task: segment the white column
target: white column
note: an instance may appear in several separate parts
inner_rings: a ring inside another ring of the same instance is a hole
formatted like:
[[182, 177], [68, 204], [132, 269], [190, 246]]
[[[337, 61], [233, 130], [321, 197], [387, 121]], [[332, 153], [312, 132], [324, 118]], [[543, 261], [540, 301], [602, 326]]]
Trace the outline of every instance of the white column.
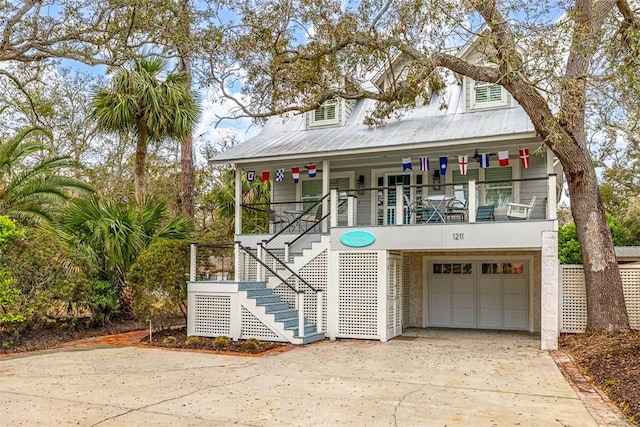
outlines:
[[377, 254], [378, 285], [377, 290], [378, 288], [378, 334], [380, 338], [380, 341], [385, 342], [389, 339], [388, 334], [388, 328], [389, 330], [387, 311], [388, 313], [388, 289], [389, 285], [388, 280], [388, 266], [387, 251], [378, 251]]
[[242, 174], [242, 168], [237, 164], [235, 164], [235, 228], [235, 234], [239, 236], [242, 232]]
[[356, 196], [350, 195], [348, 198], [348, 214], [347, 212], [348, 218], [348, 226], [351, 227], [355, 226], [357, 223], [357, 204], [358, 200]]
[[319, 332], [323, 332], [323, 293], [324, 292], [320, 291], [316, 293], [316, 331]]
[[555, 174], [551, 174], [548, 176], [547, 189], [547, 206], [546, 219], [557, 219], [557, 208], [556, 203], [557, 195], [556, 193], [557, 177]]
[[477, 205], [476, 194], [476, 180], [469, 180], [468, 185], [469, 198], [468, 199], [468, 217], [470, 223], [476, 223], [476, 209]]
[[554, 350], [558, 348], [558, 340], [560, 328], [559, 322], [560, 310], [560, 296], [559, 265], [557, 247], [557, 231], [542, 231], [541, 277], [541, 350]]
[[[323, 170], [322, 174], [323, 184], [323, 192], [322, 196], [326, 195], [330, 190], [330, 163], [328, 160], [324, 160], [322, 164]], [[328, 200], [324, 199], [322, 207], [323, 217], [329, 210]], [[328, 231], [328, 225], [326, 220], [322, 221], [321, 228], [323, 233]]]
[[404, 216], [404, 212], [403, 205], [404, 207], [403, 186], [400, 184], [396, 186], [396, 204], [395, 225], [403, 225]]
[[[337, 227], [338, 223], [338, 201], [339, 203], [338, 189], [334, 188], [329, 191], [331, 192], [330, 201], [331, 206], [330, 211], [330, 223], [332, 228]], [[324, 210], [323, 209], [323, 213], [328, 211]]]
[[195, 243], [191, 243], [190, 248], [190, 281], [192, 282], [196, 281], [196, 268], [197, 262], [196, 264], [197, 256], [197, 244]]

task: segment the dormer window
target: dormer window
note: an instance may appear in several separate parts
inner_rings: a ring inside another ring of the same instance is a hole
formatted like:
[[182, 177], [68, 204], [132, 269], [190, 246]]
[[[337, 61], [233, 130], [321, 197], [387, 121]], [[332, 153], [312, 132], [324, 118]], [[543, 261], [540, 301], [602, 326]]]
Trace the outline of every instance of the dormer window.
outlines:
[[474, 82], [473, 105], [474, 108], [481, 108], [506, 105], [506, 98], [502, 86], [496, 84], [478, 81]]
[[312, 126], [318, 126], [339, 124], [339, 117], [338, 102], [335, 100], [329, 100], [324, 102], [321, 106], [312, 112], [311, 113], [311, 119], [309, 124]]

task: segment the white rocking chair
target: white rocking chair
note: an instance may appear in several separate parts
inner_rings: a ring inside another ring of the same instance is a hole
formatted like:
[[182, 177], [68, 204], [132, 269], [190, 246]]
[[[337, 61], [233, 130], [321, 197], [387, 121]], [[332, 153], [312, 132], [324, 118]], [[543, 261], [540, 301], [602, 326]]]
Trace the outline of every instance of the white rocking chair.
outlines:
[[534, 207], [536, 199], [535, 194], [531, 199], [529, 204], [508, 203], [507, 208], [507, 219], [521, 219], [528, 220]]

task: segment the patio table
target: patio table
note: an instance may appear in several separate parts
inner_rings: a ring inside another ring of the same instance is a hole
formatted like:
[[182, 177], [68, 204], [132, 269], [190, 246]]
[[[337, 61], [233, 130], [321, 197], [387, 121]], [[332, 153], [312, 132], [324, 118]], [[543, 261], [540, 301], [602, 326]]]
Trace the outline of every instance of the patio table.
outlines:
[[427, 218], [423, 218], [423, 222], [437, 221], [446, 222], [446, 218], [445, 209], [449, 201], [450, 201], [456, 198], [452, 195], [431, 195], [422, 198], [427, 208], [432, 208], [434, 211], [429, 213]]

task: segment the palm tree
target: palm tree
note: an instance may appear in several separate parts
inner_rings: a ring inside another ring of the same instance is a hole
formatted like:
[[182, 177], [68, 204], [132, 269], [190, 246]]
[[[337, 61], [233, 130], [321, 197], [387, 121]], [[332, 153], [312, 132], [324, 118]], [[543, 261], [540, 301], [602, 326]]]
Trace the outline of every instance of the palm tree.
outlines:
[[47, 147], [33, 137], [42, 136], [51, 139], [52, 135], [50, 131], [39, 127], [34, 127], [22, 130], [16, 135], [8, 140], [0, 143], [0, 213], [26, 224], [34, 224], [52, 221], [53, 211], [74, 194], [92, 192], [91, 187], [87, 184], [74, 178], [61, 174], [65, 170], [79, 168], [78, 164], [67, 157], [45, 157]]
[[144, 179], [148, 140], [161, 140], [167, 138], [180, 139], [190, 134], [197, 123], [200, 115], [200, 109], [193, 94], [185, 83], [189, 77], [184, 73], [167, 73], [168, 62], [158, 57], [137, 59], [114, 70], [109, 88], [99, 88], [93, 95], [93, 108], [92, 115], [102, 130], [136, 136], [136, 146], [134, 172], [135, 199], [138, 206], [142, 204], [146, 193]]
[[125, 311], [131, 312], [131, 304], [128, 298], [127, 276], [129, 269], [135, 262], [142, 250], [156, 241], [188, 239], [192, 234], [192, 224], [190, 218], [179, 215], [169, 219], [166, 214], [166, 203], [156, 199], [145, 199], [141, 205], [120, 202], [114, 199], [102, 201], [95, 197], [76, 199], [59, 217], [57, 230], [61, 237], [86, 254], [93, 261], [100, 272], [101, 279], [109, 280], [119, 289], [121, 302]]

